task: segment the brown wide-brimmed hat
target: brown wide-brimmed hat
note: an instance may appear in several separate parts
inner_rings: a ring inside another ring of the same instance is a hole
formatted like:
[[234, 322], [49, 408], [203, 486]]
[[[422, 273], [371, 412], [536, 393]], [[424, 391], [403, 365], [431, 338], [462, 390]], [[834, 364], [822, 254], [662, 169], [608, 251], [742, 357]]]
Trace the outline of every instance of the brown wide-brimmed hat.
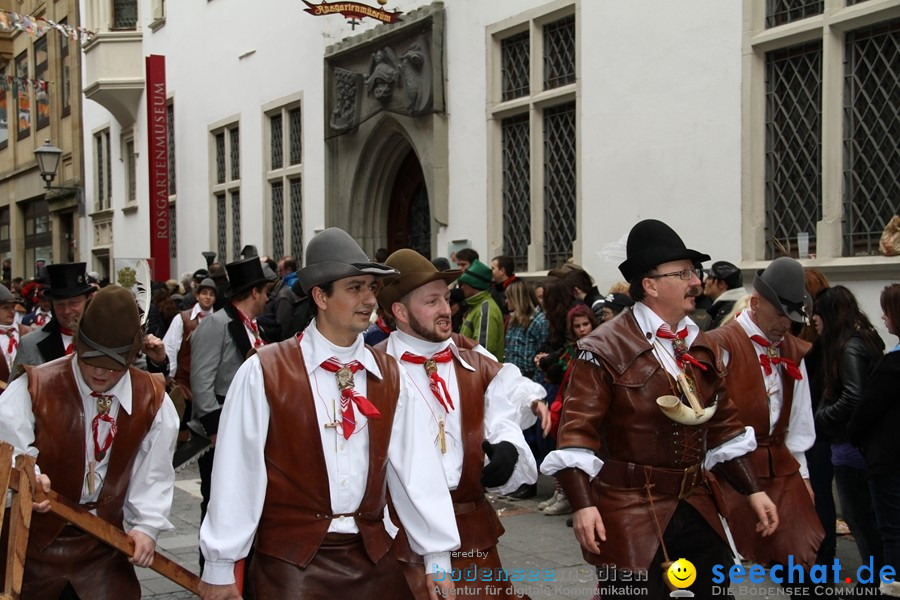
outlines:
[[79, 322], [78, 331], [75, 337], [75, 348], [79, 360], [89, 365], [100, 368], [121, 370], [132, 364], [142, 346], [142, 334], [139, 313], [134, 294], [128, 289], [115, 285], [109, 285], [98, 291], [92, 298]]
[[384, 286], [378, 294], [377, 299], [381, 308], [391, 313], [391, 306], [412, 291], [430, 282], [440, 280], [450, 283], [460, 277], [462, 270], [439, 271], [428, 258], [412, 249], [400, 249], [391, 254], [385, 262], [385, 265], [394, 269], [399, 272], [399, 276], [389, 277]]

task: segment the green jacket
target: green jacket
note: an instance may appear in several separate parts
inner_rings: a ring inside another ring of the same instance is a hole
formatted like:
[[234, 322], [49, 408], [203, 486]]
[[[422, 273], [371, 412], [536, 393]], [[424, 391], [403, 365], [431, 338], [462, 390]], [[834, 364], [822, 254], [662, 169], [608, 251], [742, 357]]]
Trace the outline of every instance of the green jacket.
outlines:
[[483, 291], [466, 299], [469, 308], [461, 325], [460, 334], [477, 341], [496, 357], [498, 361], [503, 362], [505, 334], [503, 317], [500, 308], [491, 296], [489, 291]]

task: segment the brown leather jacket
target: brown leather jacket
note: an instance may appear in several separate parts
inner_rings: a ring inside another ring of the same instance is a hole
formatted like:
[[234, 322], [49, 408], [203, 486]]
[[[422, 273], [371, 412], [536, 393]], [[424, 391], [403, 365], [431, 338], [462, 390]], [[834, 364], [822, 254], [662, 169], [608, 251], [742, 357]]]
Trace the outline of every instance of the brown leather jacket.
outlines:
[[[566, 392], [556, 447], [589, 449], [606, 462], [597, 477], [589, 484], [587, 474], [577, 469], [565, 469], [557, 474], [575, 510], [592, 505], [598, 508], [608, 534], [600, 555], [583, 550], [585, 559], [592, 564], [615, 564], [618, 568], [647, 569], [659, 547], [657, 527], [664, 532], [681, 498], [692, 505], [718, 534], [724, 536], [713, 497], [718, 491], [714, 478], [701, 467], [708, 449], [720, 445], [745, 431], [724, 385], [724, 367], [721, 350], [700, 333], [689, 352], [706, 367], [705, 372], [693, 366], [688, 373], [694, 380], [698, 395], [705, 406], [719, 405], [713, 418], [701, 425], [685, 426], [667, 418], [654, 401], [660, 396], [672, 394], [674, 382], [655, 357], [652, 347], [630, 310], [597, 329], [578, 343], [580, 354], [574, 362], [570, 383]], [[734, 473], [749, 491], [756, 491], [756, 482], [741, 460], [736, 459]], [[645, 484], [652, 484], [652, 507]]]
[[[810, 567], [815, 561], [817, 549], [824, 536], [824, 531], [815, 511], [815, 507], [799, 472], [799, 465], [785, 444], [794, 397], [794, 380], [781, 368], [782, 406], [779, 418], [770, 434], [769, 400], [756, 348], [739, 322], [733, 321], [709, 333], [709, 337], [725, 349], [730, 355], [726, 385], [737, 407], [741, 422], [754, 428], [758, 448], [749, 455], [760, 486], [776, 503], [781, 520], [773, 535], [763, 538], [755, 532], [756, 518], [745, 499], [729, 485], [722, 485], [723, 497], [728, 510], [730, 527], [739, 551], [746, 558], [763, 565], [774, 563], [787, 564], [790, 555], [794, 562]], [[779, 346], [779, 355], [800, 363], [812, 346], [788, 333]]]
[[[264, 377], [266, 395], [271, 411], [268, 435], [264, 452], [267, 474], [267, 489], [254, 547], [265, 554], [304, 568], [314, 558], [335, 515], [331, 509], [330, 484], [322, 447], [322, 430], [319, 424], [302, 351], [295, 337], [257, 349]], [[360, 507], [350, 515], [356, 520], [369, 559], [375, 564], [388, 552], [392, 541], [383, 526], [383, 511], [386, 504], [386, 478], [388, 448], [399, 389], [399, 369], [395, 360], [382, 352], [370, 348], [383, 376], [381, 380], [367, 373], [367, 397], [381, 413], [381, 419], [368, 419], [369, 463], [365, 490]]]
[[[85, 435], [85, 419], [82, 401], [72, 369], [74, 354], [41, 365], [25, 367], [35, 420], [35, 446], [39, 451], [37, 463], [43, 473], [48, 475], [54, 490], [75, 503], [80, 503], [84, 479]], [[107, 474], [96, 507], [98, 516], [121, 528], [123, 521], [123, 507], [133, 465], [143, 439], [149, 430], [164, 398], [164, 378], [131, 367], [132, 395], [132, 411], [130, 415], [123, 410], [118, 411], [116, 419], [118, 429], [111, 447]], [[49, 513], [33, 513], [28, 546], [43, 549], [50, 545], [66, 524], [64, 520]]]
[[194, 319], [190, 319], [192, 309], [180, 311], [179, 316], [182, 320], [183, 329], [182, 340], [176, 360], [177, 364], [174, 380], [181, 388], [185, 399], [189, 401], [192, 400], [191, 385], [190, 381], [191, 349], [190, 339], [193, 332], [198, 326], [200, 322], [200, 318]]

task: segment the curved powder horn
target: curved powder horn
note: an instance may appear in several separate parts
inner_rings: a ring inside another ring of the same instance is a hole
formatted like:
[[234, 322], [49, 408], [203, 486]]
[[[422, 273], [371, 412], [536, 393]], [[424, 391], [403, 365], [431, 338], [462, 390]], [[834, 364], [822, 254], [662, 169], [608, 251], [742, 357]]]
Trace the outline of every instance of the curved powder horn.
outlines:
[[686, 425], [699, 425], [708, 421], [715, 413], [717, 409], [717, 405], [713, 405], [702, 409], [699, 415], [689, 407], [682, 403], [678, 397], [671, 395], [666, 395], [657, 398], [656, 402], [664, 414], [673, 421]]

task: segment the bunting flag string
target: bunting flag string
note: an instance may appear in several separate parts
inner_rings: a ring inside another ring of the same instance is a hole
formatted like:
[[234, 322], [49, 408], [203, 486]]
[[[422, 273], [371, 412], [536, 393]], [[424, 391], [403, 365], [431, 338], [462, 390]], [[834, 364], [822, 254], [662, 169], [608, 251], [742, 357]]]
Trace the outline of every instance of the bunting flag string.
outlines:
[[19, 30], [36, 37], [43, 36], [47, 31], [54, 29], [76, 42], [88, 42], [95, 33], [83, 27], [76, 27], [50, 20], [43, 17], [35, 17], [6, 10], [0, 8], [0, 29], [11, 31]]
[[46, 80], [35, 79], [16, 77], [9, 75], [0, 75], [0, 90], [7, 91], [16, 87], [33, 87], [35, 91], [47, 92], [50, 82]]

